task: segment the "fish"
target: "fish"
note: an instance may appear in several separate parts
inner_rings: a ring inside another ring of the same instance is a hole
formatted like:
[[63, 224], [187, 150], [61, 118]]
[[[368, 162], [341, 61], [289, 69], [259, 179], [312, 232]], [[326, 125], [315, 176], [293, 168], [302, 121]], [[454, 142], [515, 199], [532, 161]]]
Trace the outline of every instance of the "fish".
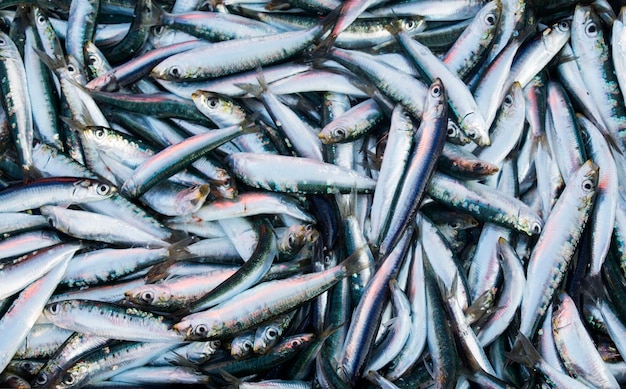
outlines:
[[0, 347], [0, 382], [38, 387], [175, 386], [189, 383], [219, 387], [405, 387], [617, 387], [623, 379], [623, 329], [626, 312], [620, 304], [626, 297], [624, 114], [623, 11], [617, 2], [558, 0], [476, 0], [407, 2], [311, 0], [253, 2], [249, 1], [135, 0], [79, 1], [7, 0], [0, 3]]

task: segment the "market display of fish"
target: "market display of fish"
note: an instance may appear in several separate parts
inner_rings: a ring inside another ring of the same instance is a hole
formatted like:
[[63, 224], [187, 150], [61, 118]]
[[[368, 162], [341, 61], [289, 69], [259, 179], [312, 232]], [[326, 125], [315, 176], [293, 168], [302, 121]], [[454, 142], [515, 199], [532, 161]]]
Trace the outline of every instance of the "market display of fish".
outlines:
[[618, 388], [626, 385], [626, 187], [626, 7], [617, 1], [523, 0], [0, 0], [0, 387], [43, 388], [235, 387], [240, 388]]

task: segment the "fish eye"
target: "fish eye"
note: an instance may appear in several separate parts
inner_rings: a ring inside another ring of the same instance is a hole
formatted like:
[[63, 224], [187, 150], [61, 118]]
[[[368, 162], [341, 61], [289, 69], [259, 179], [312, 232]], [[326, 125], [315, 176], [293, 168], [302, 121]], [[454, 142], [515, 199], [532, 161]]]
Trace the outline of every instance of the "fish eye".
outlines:
[[454, 136], [456, 132], [454, 127], [450, 126], [448, 127], [447, 128], [447, 136], [452, 137], [450, 136]]
[[288, 238], [288, 242], [289, 246], [294, 246], [296, 243], [296, 238], [291, 234], [289, 234]]
[[332, 263], [332, 259], [330, 255], [326, 255], [324, 259], [324, 264], [328, 266]]
[[277, 330], [273, 328], [269, 328], [266, 332], [266, 334], [267, 338], [271, 340], [275, 339], [278, 335], [278, 331]]
[[94, 131], [95, 138], [101, 139], [105, 137], [105, 133], [104, 129], [100, 128], [99, 128]]
[[97, 65], [95, 64], [99, 63], [98, 57], [94, 55], [90, 55], [88, 56], [89, 62], [93, 65]]
[[440, 86], [436, 85], [431, 88], [431, 95], [434, 97], [439, 97], [441, 94], [441, 90]]
[[6, 40], [4, 38], [0, 38], [0, 45], [4, 45], [6, 44]]
[[247, 352], [253, 349], [253, 343], [251, 341], [247, 340], [243, 342], [242, 345], [243, 350]]
[[74, 73], [76, 72], [76, 68], [71, 64], [68, 64], [67, 67], [67, 71], [70, 73]]
[[141, 294], [141, 299], [145, 302], [150, 303], [152, 302], [154, 298], [154, 294], [150, 291], [146, 291]]
[[66, 374], [65, 374], [62, 380], [65, 385], [73, 385], [75, 382], [75, 378], [73, 374], [69, 373], [68, 373]]
[[472, 139], [476, 139], [477, 135], [477, 133], [473, 131], [469, 131], [467, 135]]
[[533, 223], [531, 230], [533, 234], [539, 234], [541, 231], [541, 225], [537, 223]]
[[589, 23], [586, 27], [585, 31], [589, 36], [593, 36], [597, 35], [598, 31], [598, 29], [595, 23]]
[[345, 129], [341, 128], [337, 128], [335, 131], [335, 134], [339, 137], [344, 138], [346, 136], [346, 132]]
[[511, 96], [509, 95], [507, 95], [504, 100], [504, 104], [508, 106], [510, 106], [513, 102], [513, 100]]
[[489, 25], [494, 25], [496, 22], [496, 17], [494, 14], [490, 13], [488, 14], [487, 14], [485, 18], [485, 22]]
[[41, 24], [45, 23], [46, 19], [45, 18], [42, 14], [38, 14], [37, 19], [37, 21], [40, 25]]
[[565, 31], [569, 30], [570, 26], [569, 22], [564, 20], [559, 22], [558, 27], [560, 30]]
[[207, 325], [201, 324], [197, 326], [196, 327], [194, 331], [196, 335], [204, 336], [208, 331]]
[[97, 186], [96, 191], [97, 194], [103, 196], [108, 195], [110, 192], [111, 188], [109, 185], [105, 184], [101, 184]]
[[293, 347], [297, 347], [301, 345], [303, 343], [300, 340], [296, 339], [294, 340], [292, 340], [290, 344]]
[[154, 34], [158, 36], [159, 35], [161, 35], [164, 31], [165, 30], [164, 26], [158, 26], [154, 28]]
[[57, 303], [53, 303], [55, 304], [50, 305], [48, 309], [50, 313], [55, 314], [56, 314], [60, 311], [59, 306]]
[[44, 385], [48, 382], [48, 378], [46, 374], [42, 372], [43, 373], [39, 373], [36, 377], [35, 382], [37, 385]]
[[214, 340], [209, 343], [212, 348], [216, 349], [220, 347], [221, 347], [221, 341], [219, 340]]
[[593, 190], [594, 186], [592, 181], [589, 179], [587, 179], [583, 181], [581, 186], [583, 189], [583, 190], [588, 192], [589, 191]]
[[217, 97], [213, 97], [207, 100], [207, 105], [211, 108], [217, 108], [219, 105], [219, 100]]
[[405, 30], [413, 30], [416, 26], [416, 25], [415, 21], [411, 20], [409, 20], [405, 22], [404, 25]]
[[174, 66], [170, 68], [168, 72], [170, 76], [175, 78], [179, 78], [181, 74], [180, 73], [180, 69], [176, 66]]

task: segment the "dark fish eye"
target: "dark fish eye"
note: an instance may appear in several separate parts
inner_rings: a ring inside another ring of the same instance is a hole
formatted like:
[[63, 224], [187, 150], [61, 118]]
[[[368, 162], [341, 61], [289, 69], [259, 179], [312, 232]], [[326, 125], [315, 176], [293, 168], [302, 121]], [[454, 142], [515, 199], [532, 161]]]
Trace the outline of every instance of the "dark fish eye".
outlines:
[[455, 131], [454, 127], [448, 127], [447, 130], [447, 134], [448, 136], [452, 136], [455, 135], [456, 131]]
[[468, 133], [468, 135], [471, 139], [475, 139], [477, 137], [477, 133], [472, 131]]
[[37, 22], [40, 24], [46, 23], [45, 22], [46, 20], [44, 16], [40, 14], [39, 14], [37, 18]]
[[67, 67], [68, 72], [73, 73], [77, 70], [76, 69], [73, 65], [69, 64]]
[[164, 31], [164, 27], [162, 26], [158, 26], [154, 28], [154, 31], [153, 29], [155, 35], [161, 35]]
[[266, 334], [268, 339], [275, 339], [278, 335], [278, 331], [277, 331], [273, 328], [271, 328], [267, 330]]
[[99, 186], [98, 184], [96, 191], [98, 195], [107, 195], [110, 191], [110, 186], [105, 184], [100, 184]]
[[586, 33], [591, 36], [595, 36], [596, 35], [598, 31], [597, 27], [595, 23], [589, 23], [586, 28]]
[[94, 135], [98, 138], [103, 138], [105, 135], [105, 131], [103, 129], [99, 128], [94, 131]]
[[541, 231], [541, 227], [538, 223], [534, 223], [531, 230], [532, 230], [533, 234], [539, 234]]
[[207, 103], [210, 108], [215, 108], [219, 106], [219, 99], [215, 97], [208, 99]]
[[59, 309], [59, 305], [57, 303], [53, 303], [55, 304], [50, 305], [48, 309], [50, 313], [55, 314], [56, 314], [60, 311]]
[[75, 379], [73, 375], [70, 373], [68, 373], [64, 375], [63, 379], [63, 383], [67, 385], [71, 385], [75, 383]]
[[495, 15], [494, 15], [490, 13], [485, 18], [486, 23], [489, 25], [494, 25], [496, 23], [496, 19]]
[[584, 180], [582, 184], [582, 188], [586, 191], [591, 191], [593, 188], [594, 187], [592, 181], [588, 179], [586, 180]]
[[47, 375], [44, 373], [39, 373], [36, 378], [35, 381], [36, 384], [40, 385], [44, 385], [47, 383], [48, 379]]
[[247, 352], [248, 351], [250, 351], [253, 347], [253, 346], [252, 342], [248, 341], [244, 341], [242, 345], [243, 350]]
[[201, 336], [207, 333], [208, 331], [207, 325], [201, 324], [195, 328], [195, 332], [197, 335], [201, 335]]
[[289, 234], [288, 239], [288, 243], [291, 247], [292, 246], [296, 243], [296, 239], [293, 235]]
[[335, 130], [337, 136], [342, 137], [342, 138], [346, 136], [346, 131], [342, 128], [337, 128], [336, 131]]
[[415, 28], [416, 24], [413, 20], [410, 20], [405, 22], [405, 29], [407, 30], [411, 30]]
[[169, 75], [175, 78], [181, 77], [180, 76], [180, 70], [178, 67], [174, 66], [169, 69]]
[[560, 21], [558, 25], [559, 29], [563, 30], [561, 31], [565, 31], [569, 30], [570, 26], [569, 22], [567, 21]]
[[4, 45], [6, 44], [6, 40], [4, 38], [0, 38], [0, 45]]
[[439, 97], [441, 94], [441, 88], [438, 86], [434, 86], [431, 90], [431, 95], [435, 97]]
[[507, 95], [504, 100], [504, 103], [507, 105], [511, 105], [513, 102], [513, 100], [511, 96], [509, 95]]
[[89, 58], [89, 62], [93, 65], [97, 64], [99, 62], [97, 57], [93, 55], [90, 55]]
[[154, 294], [148, 290], [141, 295], [141, 299], [146, 302], [152, 302], [153, 298], [154, 298]]

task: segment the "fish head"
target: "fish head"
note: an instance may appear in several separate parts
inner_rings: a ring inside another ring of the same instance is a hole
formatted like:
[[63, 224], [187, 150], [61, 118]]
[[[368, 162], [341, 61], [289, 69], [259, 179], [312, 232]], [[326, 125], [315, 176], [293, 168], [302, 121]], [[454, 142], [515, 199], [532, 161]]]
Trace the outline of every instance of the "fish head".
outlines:
[[82, 201], [101, 200], [111, 197], [117, 191], [115, 187], [105, 182], [100, 180], [85, 179], [75, 182], [72, 195], [74, 199]]
[[234, 338], [231, 344], [231, 356], [235, 358], [235, 359], [239, 359], [244, 357], [252, 352], [254, 345], [254, 335], [250, 333]]
[[125, 300], [130, 302], [136, 304], [144, 306], [153, 306], [160, 305], [157, 303], [162, 302], [169, 301], [170, 294], [164, 293], [159, 286], [161, 285], [151, 284], [136, 288], [125, 293]]
[[205, 320], [201, 318], [184, 318], [181, 322], [177, 323], [173, 326], [173, 329], [183, 336], [185, 341], [192, 340], [206, 340], [213, 337], [217, 334], [217, 328], [211, 325]]
[[273, 324], [265, 327], [255, 335], [253, 349], [255, 353], [260, 354], [264, 354], [272, 347], [278, 342], [279, 338], [282, 334], [282, 328], [278, 324]]
[[490, 146], [491, 143], [489, 137], [485, 122], [482, 116], [479, 112], [473, 112], [468, 114], [460, 120], [459, 124], [463, 132], [475, 143], [479, 146], [483, 147]]

